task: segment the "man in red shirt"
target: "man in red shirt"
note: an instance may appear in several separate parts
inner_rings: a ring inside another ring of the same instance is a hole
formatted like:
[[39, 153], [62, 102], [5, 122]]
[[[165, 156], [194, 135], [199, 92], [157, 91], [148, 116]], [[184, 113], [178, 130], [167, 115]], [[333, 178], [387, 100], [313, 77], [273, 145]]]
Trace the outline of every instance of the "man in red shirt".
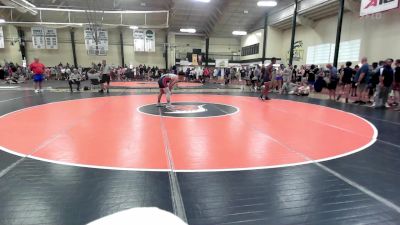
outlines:
[[34, 83], [35, 93], [43, 92], [42, 87], [42, 83], [44, 79], [44, 75], [45, 67], [42, 63], [39, 62], [39, 58], [35, 58], [33, 63], [31, 63], [29, 67], [30, 69], [33, 73], [33, 79]]

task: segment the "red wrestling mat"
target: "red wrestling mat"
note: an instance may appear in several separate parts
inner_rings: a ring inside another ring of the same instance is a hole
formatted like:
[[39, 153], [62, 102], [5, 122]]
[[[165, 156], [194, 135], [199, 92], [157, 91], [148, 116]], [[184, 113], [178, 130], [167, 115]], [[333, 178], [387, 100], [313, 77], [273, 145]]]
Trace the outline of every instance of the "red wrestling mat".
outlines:
[[331, 159], [354, 153], [363, 149], [374, 143], [377, 135], [375, 127], [367, 121], [350, 113], [315, 105], [283, 100], [273, 100], [265, 102], [249, 97], [201, 95], [173, 95], [174, 106], [170, 108], [163, 107], [159, 108], [153, 105], [156, 100], [156, 95], [140, 95], [85, 99], [59, 102], [24, 109], [0, 117], [0, 144], [3, 150], [18, 155], [63, 164], [98, 168], [165, 171], [170, 169], [166, 149], [170, 149], [170, 155], [176, 171], [208, 171], [270, 168], [303, 164]]

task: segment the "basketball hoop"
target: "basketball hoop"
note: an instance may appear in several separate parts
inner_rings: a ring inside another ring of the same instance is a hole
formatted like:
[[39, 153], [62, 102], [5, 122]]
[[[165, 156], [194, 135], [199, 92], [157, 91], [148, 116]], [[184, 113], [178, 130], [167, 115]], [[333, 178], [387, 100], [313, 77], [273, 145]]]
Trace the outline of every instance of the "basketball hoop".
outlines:
[[86, 16], [87, 20], [87, 28], [85, 29], [89, 29], [91, 37], [94, 43], [94, 48], [91, 44], [88, 49], [88, 54], [91, 55], [105, 55], [107, 54], [107, 50], [103, 48], [100, 48], [100, 40], [105, 37], [102, 37], [103, 28], [104, 14], [104, 10], [99, 6], [98, 1], [94, 0], [86, 0], [87, 8], [85, 11]]

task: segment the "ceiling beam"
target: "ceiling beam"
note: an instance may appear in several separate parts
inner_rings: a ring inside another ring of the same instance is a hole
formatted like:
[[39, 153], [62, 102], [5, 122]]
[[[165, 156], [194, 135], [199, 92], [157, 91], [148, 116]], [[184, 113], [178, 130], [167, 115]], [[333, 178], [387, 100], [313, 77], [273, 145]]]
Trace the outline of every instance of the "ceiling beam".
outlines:
[[213, 31], [215, 27], [221, 19], [223, 15], [223, 11], [228, 8], [229, 1], [225, 0], [219, 0], [216, 4], [215, 3], [214, 10], [211, 14], [207, 22], [204, 23], [203, 27], [205, 31], [206, 35], [206, 36], [210, 36], [210, 35]]

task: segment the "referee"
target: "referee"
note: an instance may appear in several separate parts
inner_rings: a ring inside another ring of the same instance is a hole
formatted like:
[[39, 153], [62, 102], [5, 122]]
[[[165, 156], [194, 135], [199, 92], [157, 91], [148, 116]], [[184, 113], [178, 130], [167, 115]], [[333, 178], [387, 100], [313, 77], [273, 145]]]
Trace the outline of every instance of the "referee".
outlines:
[[101, 86], [101, 90], [98, 92], [103, 93], [104, 93], [104, 90], [106, 90], [108, 94], [109, 93], [109, 89], [111, 78], [111, 74], [110, 76], [111, 71], [111, 67], [110, 66], [106, 64], [106, 60], [102, 60], [102, 64], [100, 70], [102, 74], [101, 81], [100, 80]]

